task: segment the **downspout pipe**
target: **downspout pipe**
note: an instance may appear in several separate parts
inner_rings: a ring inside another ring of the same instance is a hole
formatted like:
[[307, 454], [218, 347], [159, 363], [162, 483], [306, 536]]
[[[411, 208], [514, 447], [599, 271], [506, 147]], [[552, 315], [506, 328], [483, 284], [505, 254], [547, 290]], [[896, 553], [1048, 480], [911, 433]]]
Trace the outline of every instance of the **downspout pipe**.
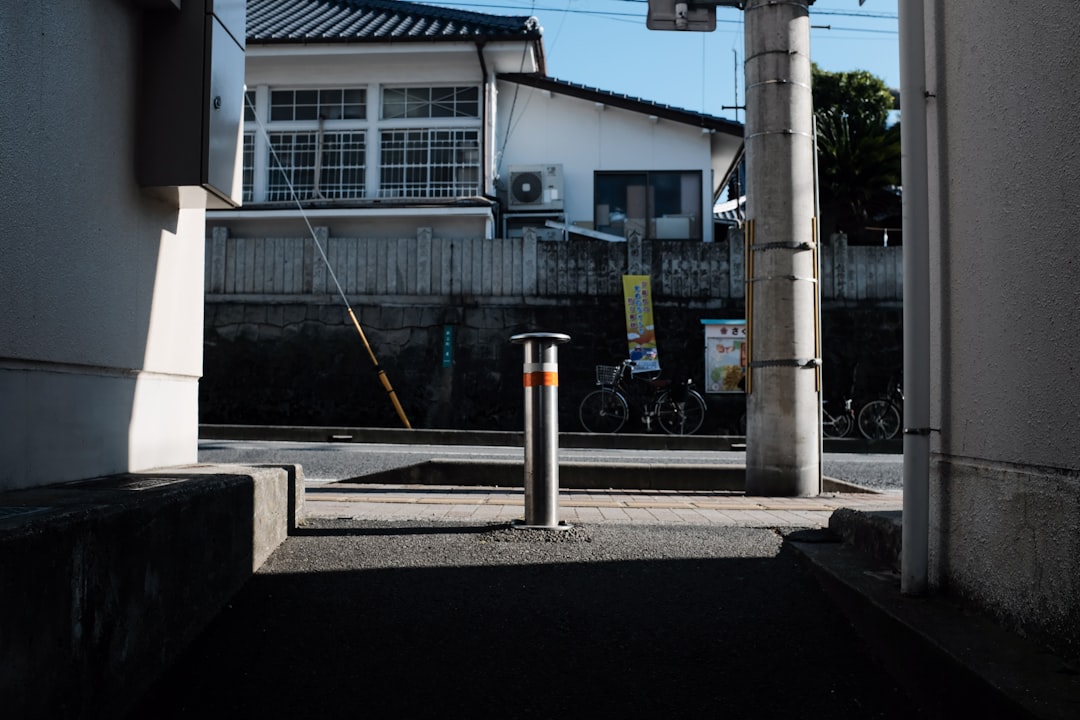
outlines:
[[916, 596], [925, 595], [928, 589], [929, 527], [930, 385], [930, 281], [927, 112], [925, 25], [925, 0], [904, 0], [898, 5], [899, 15], [901, 101], [901, 172], [903, 192], [903, 351], [904, 391], [903, 488], [901, 571], [901, 594]]
[[477, 41], [476, 46], [480, 69], [482, 74], [481, 125], [482, 129], [481, 146], [481, 169], [483, 181], [483, 185], [480, 189], [482, 195], [488, 195], [490, 188], [489, 156], [488, 149], [490, 135], [488, 125], [490, 115], [489, 98], [490, 85], [491, 81], [484, 53], [485, 42]]

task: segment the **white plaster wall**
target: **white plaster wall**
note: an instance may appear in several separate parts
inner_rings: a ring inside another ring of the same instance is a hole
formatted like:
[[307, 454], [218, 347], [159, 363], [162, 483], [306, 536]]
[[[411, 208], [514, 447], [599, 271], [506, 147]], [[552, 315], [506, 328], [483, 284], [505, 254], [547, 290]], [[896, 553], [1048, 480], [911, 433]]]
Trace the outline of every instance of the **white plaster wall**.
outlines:
[[4, 62], [0, 66], [0, 129], [5, 140], [0, 150], [0, 213], [4, 247], [0, 278], [0, 489], [36, 485], [123, 471], [194, 462], [197, 456], [197, 382], [201, 373], [202, 281], [204, 210], [198, 207], [180, 211], [142, 192], [134, 178], [139, 41], [137, 4], [122, 0], [97, 2], [0, 6], [0, 46], [4, 46]]
[[1014, 625], [1070, 645], [1080, 657], [1080, 353], [1080, 191], [1080, 156], [1075, 143], [1075, 115], [1080, 103], [1080, 54], [1076, 50], [1080, 19], [1072, 0], [1049, 0], [1034, 7], [1019, 0], [986, 3], [975, 0], [929, 2], [930, 114], [932, 292], [932, 427], [941, 429], [932, 438], [932, 582], [977, 601]]
[[704, 241], [712, 241], [710, 136], [699, 129], [662, 119], [650, 120], [648, 116], [563, 95], [545, 93], [539, 90], [510, 83], [499, 83], [497, 146], [503, 149], [497, 168], [505, 182], [512, 165], [562, 163], [564, 172], [565, 212], [568, 222], [593, 221], [593, 173], [598, 170], [700, 170], [702, 174], [701, 211], [706, 219], [703, 223]]
[[972, 1], [940, 3], [945, 36], [937, 102], [941, 112], [938, 128], [943, 180], [940, 190], [941, 223], [938, 249], [943, 310], [941, 379], [942, 409], [950, 428], [942, 438], [944, 452], [1005, 462], [1080, 468], [1080, 360], [1080, 263], [1077, 240], [1080, 235], [1080, 157], [1075, 140], [1076, 111], [1080, 104], [1080, 54], [1074, 49], [1080, 22], [1075, 3], [1064, 0], [1040, 4], [1038, 13], [1021, 1], [995, 3], [992, 10]]

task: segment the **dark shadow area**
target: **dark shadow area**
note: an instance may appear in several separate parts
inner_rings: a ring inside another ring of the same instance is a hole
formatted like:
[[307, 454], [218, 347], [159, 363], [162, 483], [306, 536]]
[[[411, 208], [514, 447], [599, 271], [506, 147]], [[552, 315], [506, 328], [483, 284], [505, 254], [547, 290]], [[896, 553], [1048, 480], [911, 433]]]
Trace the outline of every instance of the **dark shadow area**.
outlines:
[[356, 527], [352, 526], [332, 527], [301, 527], [291, 534], [298, 537], [357, 537], [425, 535], [476, 534], [511, 528], [506, 522], [486, 525], [453, 525], [402, 527]]
[[127, 474], [6, 493], [6, 504], [48, 509], [14, 520], [10, 516], [0, 531], [0, 610], [7, 619], [0, 641], [0, 706], [9, 718], [117, 718], [203, 630], [252, 577], [255, 505], [253, 479], [247, 476], [222, 474], [195, 476], [163, 473], [145, 477]]
[[414, 525], [329, 522], [308, 535], [290, 538], [236, 597], [166, 677], [141, 701], [131, 718], [280, 717], [331, 718], [557, 717], [904, 718], [918, 716], [918, 710], [871, 658], [860, 639], [774, 532], [768, 530], [594, 526], [566, 533], [459, 527], [451, 531]]

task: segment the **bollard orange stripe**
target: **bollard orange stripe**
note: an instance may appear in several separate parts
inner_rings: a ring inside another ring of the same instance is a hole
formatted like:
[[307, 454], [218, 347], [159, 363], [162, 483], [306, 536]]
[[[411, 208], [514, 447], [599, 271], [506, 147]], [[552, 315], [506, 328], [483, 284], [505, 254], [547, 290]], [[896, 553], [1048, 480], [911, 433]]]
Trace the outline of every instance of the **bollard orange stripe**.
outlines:
[[558, 372], [535, 371], [533, 372], [525, 372], [523, 375], [523, 387], [548, 386], [558, 386]]

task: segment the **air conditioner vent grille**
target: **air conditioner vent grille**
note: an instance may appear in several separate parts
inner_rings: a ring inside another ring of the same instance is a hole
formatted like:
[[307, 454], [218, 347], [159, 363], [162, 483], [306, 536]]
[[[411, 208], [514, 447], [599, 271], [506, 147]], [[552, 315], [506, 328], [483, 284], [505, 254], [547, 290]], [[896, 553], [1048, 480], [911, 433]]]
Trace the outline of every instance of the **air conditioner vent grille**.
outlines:
[[507, 206], [510, 211], [531, 210], [562, 210], [564, 206], [563, 193], [563, 172], [561, 164], [548, 164], [546, 165], [518, 166], [510, 167], [510, 175], [507, 190]]

